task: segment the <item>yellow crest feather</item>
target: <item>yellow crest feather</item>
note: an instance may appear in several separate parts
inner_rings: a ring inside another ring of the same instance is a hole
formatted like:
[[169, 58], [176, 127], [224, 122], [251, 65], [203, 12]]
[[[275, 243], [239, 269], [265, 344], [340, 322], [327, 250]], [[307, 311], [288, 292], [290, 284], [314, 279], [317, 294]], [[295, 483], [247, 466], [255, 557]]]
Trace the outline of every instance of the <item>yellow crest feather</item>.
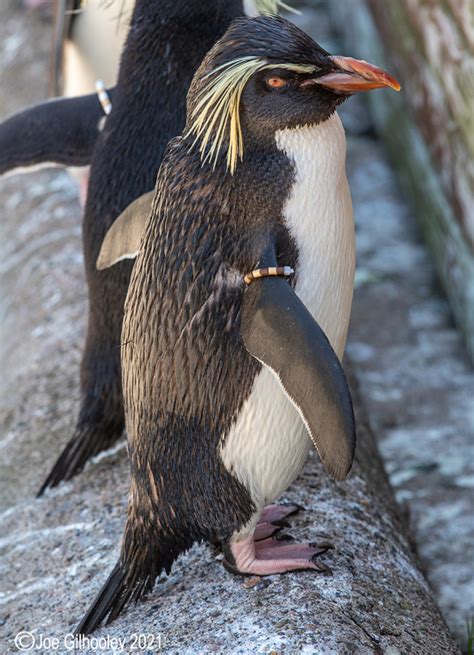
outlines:
[[186, 135], [194, 135], [193, 147], [199, 140], [202, 163], [211, 162], [215, 167], [220, 152], [226, 138], [228, 139], [227, 158], [227, 167], [233, 175], [239, 159], [243, 159], [244, 146], [240, 118], [240, 102], [243, 89], [251, 77], [258, 71], [270, 68], [281, 68], [302, 73], [313, 73], [316, 67], [308, 64], [276, 63], [269, 63], [264, 59], [251, 56], [236, 59], [232, 61], [221, 65], [206, 75], [204, 79], [213, 77], [204, 87], [199, 95], [191, 116], [191, 125]]

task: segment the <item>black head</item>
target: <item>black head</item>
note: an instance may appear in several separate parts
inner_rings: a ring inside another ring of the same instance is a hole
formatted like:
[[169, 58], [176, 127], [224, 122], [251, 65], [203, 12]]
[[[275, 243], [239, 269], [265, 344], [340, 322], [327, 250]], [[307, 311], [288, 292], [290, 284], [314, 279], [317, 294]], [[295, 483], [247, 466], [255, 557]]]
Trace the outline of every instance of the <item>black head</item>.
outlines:
[[201, 149], [204, 160], [215, 161], [223, 151], [227, 152], [227, 164], [232, 173], [243, 154], [245, 140], [274, 142], [275, 132], [282, 129], [314, 125], [326, 120], [347, 97], [357, 91], [388, 86], [398, 90], [399, 84], [385, 72], [365, 62], [345, 57], [332, 56], [295, 25], [279, 17], [260, 16], [256, 18], [235, 20], [222, 38], [209, 52], [195, 76], [188, 97], [188, 114], [187, 133]]

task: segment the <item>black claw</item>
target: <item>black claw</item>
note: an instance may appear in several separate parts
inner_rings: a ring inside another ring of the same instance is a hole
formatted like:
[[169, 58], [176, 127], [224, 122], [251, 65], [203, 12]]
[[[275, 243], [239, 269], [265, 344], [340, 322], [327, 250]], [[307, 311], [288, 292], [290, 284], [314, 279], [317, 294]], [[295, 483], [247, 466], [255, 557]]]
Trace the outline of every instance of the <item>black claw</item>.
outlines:
[[334, 545], [333, 544], [329, 542], [322, 541], [320, 542], [311, 542], [310, 541], [309, 546], [313, 548], [319, 549], [323, 552], [326, 552], [327, 550], [334, 549]]
[[293, 502], [290, 502], [286, 503], [282, 503], [285, 505], [291, 505], [295, 507], [295, 511], [294, 513], [301, 511], [306, 511], [305, 507], [297, 503]]
[[291, 528], [291, 524], [290, 523], [286, 518], [282, 518], [277, 520], [271, 521], [271, 524], [283, 528]]
[[320, 553], [314, 554], [311, 558], [312, 563], [323, 573], [327, 575], [332, 575], [332, 569], [325, 564], [318, 560]]
[[278, 534], [273, 536], [274, 539], [278, 541], [286, 541], [291, 542], [295, 541], [295, 539], [292, 534], [284, 533], [282, 534]]
[[283, 530], [284, 526], [277, 526], [274, 524], [271, 525], [275, 525], [276, 530], [272, 533], [271, 537], [280, 538], [276, 535], [279, 535], [282, 530]]
[[285, 507], [291, 507], [295, 508], [286, 516], [292, 516], [301, 511], [306, 511], [305, 507], [297, 503], [293, 502], [283, 502], [278, 504]]

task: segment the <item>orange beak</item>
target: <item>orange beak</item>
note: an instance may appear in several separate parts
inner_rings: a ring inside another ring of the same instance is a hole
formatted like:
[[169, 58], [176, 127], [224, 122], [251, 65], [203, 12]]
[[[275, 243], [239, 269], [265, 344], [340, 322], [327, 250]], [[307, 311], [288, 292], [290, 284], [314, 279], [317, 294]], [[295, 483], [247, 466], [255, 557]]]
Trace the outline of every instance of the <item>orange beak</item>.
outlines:
[[401, 87], [397, 80], [382, 69], [375, 66], [365, 61], [343, 56], [329, 56], [328, 58], [335, 70], [320, 77], [311, 79], [311, 82], [332, 89], [348, 93], [371, 90], [376, 88], [389, 87], [399, 92]]

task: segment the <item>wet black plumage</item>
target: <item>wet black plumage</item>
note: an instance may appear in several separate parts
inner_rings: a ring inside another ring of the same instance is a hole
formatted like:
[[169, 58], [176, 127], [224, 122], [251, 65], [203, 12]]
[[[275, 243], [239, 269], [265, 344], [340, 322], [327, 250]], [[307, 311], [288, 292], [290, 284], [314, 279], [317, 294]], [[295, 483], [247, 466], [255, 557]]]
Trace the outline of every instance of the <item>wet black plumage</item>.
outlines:
[[83, 225], [84, 254], [89, 294], [89, 314], [87, 340], [81, 366], [81, 406], [75, 432], [40, 490], [40, 494], [80, 471], [90, 457], [113, 444], [123, 431], [124, 420], [120, 373], [120, 335], [123, 313], [123, 305], [132, 267], [131, 262], [122, 262], [111, 270], [96, 271], [96, 259], [105, 233], [117, 216], [137, 197], [153, 188], [157, 172], [167, 142], [183, 128], [185, 120], [185, 97], [192, 77], [206, 52], [223, 33], [232, 19], [242, 13], [242, 0], [211, 0], [187, 2], [180, 0], [153, 1], [137, 0], [130, 31], [122, 57], [118, 82], [114, 95], [113, 108], [94, 149], [88, 195]]
[[[263, 178], [252, 175], [259, 166], [258, 156], [253, 167], [232, 179], [215, 174], [210, 167], [202, 169], [198, 153], [189, 153], [187, 143], [180, 139], [171, 145], [159, 174], [156, 199], [146, 235], [144, 252], [135, 263], [126, 310], [128, 318], [123, 331], [122, 360], [132, 478], [131, 500], [119, 566], [111, 578], [113, 601], [105, 591], [77, 631], [85, 634], [93, 630], [106, 618], [113, 620], [129, 599], [136, 599], [152, 588], [156, 577], [162, 570], [168, 570], [175, 558], [197, 540], [226, 541], [235, 530], [249, 519], [254, 509], [249, 493], [225, 468], [216, 453], [222, 431], [228, 428], [249, 392], [259, 365], [243, 348], [237, 324], [244, 290], [243, 275], [258, 260], [258, 231], [265, 232], [273, 216], [261, 211], [267, 204], [267, 192], [279, 195], [278, 170], [286, 168], [288, 182], [292, 171], [286, 162], [275, 154], [273, 166], [262, 168]], [[235, 285], [218, 296], [215, 303], [206, 303], [215, 291], [215, 281], [223, 264], [229, 271], [236, 270]], [[284, 239], [281, 252], [286, 261], [296, 262], [296, 254], [289, 239]], [[246, 217], [261, 217], [255, 233], [249, 232]], [[200, 320], [193, 319], [197, 307]], [[248, 193], [242, 194], [242, 183]], [[275, 207], [278, 216], [282, 207]]]
[[[284, 220], [283, 209], [296, 176], [293, 164], [275, 144], [274, 134], [252, 130], [251, 120], [242, 109], [246, 156], [231, 175], [222, 151], [215, 166], [202, 162], [197, 145], [189, 135], [171, 141], [158, 175], [154, 201], [128, 291], [122, 335], [122, 370], [131, 470], [131, 492], [120, 561], [76, 631], [87, 635], [105, 621], [113, 621], [126, 605], [152, 589], [156, 577], [196, 541], [228, 543], [230, 537], [247, 524], [256, 510], [250, 491], [224, 464], [219, 451], [252, 389], [253, 382], [262, 365], [246, 350], [241, 333], [242, 311], [248, 297], [254, 303], [255, 294], [246, 290], [243, 277], [257, 266], [286, 265], [298, 269], [298, 250]], [[296, 59], [312, 63], [320, 51], [311, 39], [282, 19], [264, 18], [235, 21], [222, 40], [208, 55], [196, 75], [188, 95], [188, 124], [208, 74], [227, 53], [230, 61], [237, 53], [251, 56], [263, 41], [278, 63], [293, 61], [292, 47], [279, 43], [297, 34]], [[339, 377], [347, 442], [344, 470], [337, 477], [346, 476], [353, 455], [354, 425], [349, 393], [338, 359], [322, 335]], [[329, 96], [323, 112], [313, 108], [312, 122], [325, 119], [340, 101]], [[289, 114], [277, 120], [292, 122]]]

